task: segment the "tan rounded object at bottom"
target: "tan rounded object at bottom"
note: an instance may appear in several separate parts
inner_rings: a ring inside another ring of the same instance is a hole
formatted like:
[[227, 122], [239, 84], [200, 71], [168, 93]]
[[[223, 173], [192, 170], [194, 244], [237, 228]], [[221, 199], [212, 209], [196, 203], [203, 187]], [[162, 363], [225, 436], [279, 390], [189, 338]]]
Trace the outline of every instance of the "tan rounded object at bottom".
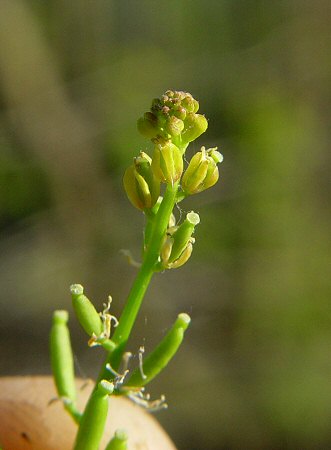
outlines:
[[[51, 401], [57, 397], [52, 377], [48, 376], [19, 376], [17, 377], [0, 377], [0, 445], [5, 450], [72, 450], [77, 428], [73, 420], [64, 409], [61, 401]], [[105, 433], [100, 449], [104, 449], [109, 440], [117, 429], [125, 429], [128, 435], [128, 450], [176, 450], [175, 446], [155, 418], [127, 399], [122, 397], [110, 397], [109, 411]], [[77, 390], [79, 394], [78, 404], [81, 411], [85, 404], [93, 387], [93, 383], [87, 383], [83, 380], [77, 380]]]

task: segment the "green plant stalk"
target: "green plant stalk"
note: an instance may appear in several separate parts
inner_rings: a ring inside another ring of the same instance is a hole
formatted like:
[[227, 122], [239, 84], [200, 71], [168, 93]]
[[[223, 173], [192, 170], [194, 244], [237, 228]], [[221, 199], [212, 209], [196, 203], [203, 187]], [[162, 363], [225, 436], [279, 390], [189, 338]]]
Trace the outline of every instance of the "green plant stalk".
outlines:
[[[159, 205], [156, 204], [152, 210], [144, 209], [147, 220], [144, 239], [145, 244], [143, 262], [130, 291], [117, 327], [110, 341], [114, 344], [114, 349], [109, 348], [108, 355], [100, 373], [97, 383], [82, 417], [78, 431], [75, 450], [96, 450], [100, 441], [106, 415], [106, 399], [104, 395], [100, 395], [100, 384], [111, 377], [108, 368], [108, 364], [118, 372], [126, 346], [146, 292], [154, 272], [160, 271], [160, 254], [172, 212], [177, 200], [181, 173], [183, 169], [181, 156], [178, 165], [176, 173], [172, 173], [173, 165], [166, 171], [166, 180], [167, 184], [165, 194]], [[167, 364], [182, 341], [183, 334], [189, 322], [189, 317], [185, 315], [180, 315], [173, 328], [146, 361], [147, 379], [150, 380]], [[195, 123], [187, 129], [192, 128], [196, 135], [193, 139], [192, 136], [177, 146], [182, 156], [189, 142], [198, 137], [204, 130]], [[102, 412], [99, 417], [98, 436], [89, 434], [95, 418], [91, 409]], [[203, 116], [198, 116], [204, 119], [206, 129], [208, 123]], [[126, 187], [127, 194], [130, 187], [130, 182]], [[132, 381], [139, 381], [144, 384], [143, 380], [135, 380], [134, 376]], [[111, 449], [114, 441], [110, 441], [109, 445]], [[171, 161], [174, 155], [168, 155]], [[194, 119], [199, 117], [195, 114]], [[139, 205], [133, 204], [140, 209]]]
[[[173, 234], [170, 248], [172, 257], [171, 264], [167, 264], [163, 252], [167, 250], [165, 239], [170, 217], [176, 203], [186, 197], [186, 193], [180, 190], [180, 180], [183, 170], [183, 155], [189, 143], [197, 138], [206, 130], [208, 123], [204, 115], [196, 114], [200, 105], [189, 93], [168, 90], [161, 98], [153, 101], [151, 110], [138, 120], [138, 130], [155, 144], [153, 159], [141, 152], [139, 161], [135, 158], [135, 168], [141, 179], [126, 171], [124, 178], [124, 187], [129, 198], [134, 206], [144, 212], [147, 220], [144, 232], [144, 251], [142, 264], [130, 291], [117, 327], [110, 341], [109, 337], [111, 316], [107, 309], [98, 314], [91, 302], [83, 294], [83, 288], [79, 285], [72, 285], [73, 302], [75, 311], [81, 324], [90, 337], [89, 345], [102, 345], [108, 354], [99, 376], [98, 380], [82, 415], [75, 416], [76, 410], [70, 412], [79, 423], [74, 450], [98, 450], [103, 433], [108, 410], [108, 396], [114, 393], [121, 393], [118, 387], [124, 381], [115, 373], [119, 371], [128, 340], [153, 274], [165, 268], [176, 268], [186, 262], [191, 253], [193, 240], [191, 236], [199, 220], [198, 214], [192, 212], [187, 215], [187, 219]], [[168, 363], [177, 351], [190, 320], [188, 314], [180, 314], [173, 327], [140, 367], [130, 377], [127, 386], [139, 387], [143, 386], [157, 375]], [[69, 381], [73, 379], [73, 373], [69, 372], [64, 364], [68, 357], [68, 351], [63, 352], [62, 347], [64, 341], [70, 349], [65, 317], [61, 316], [54, 329], [59, 327], [61, 334], [57, 333], [52, 340], [56, 383], [61, 394], [70, 400], [66, 407], [74, 408], [75, 394]], [[125, 450], [127, 437], [119, 431], [110, 441], [105, 450]], [[159, 195], [159, 181], [167, 183], [164, 196], [155, 201]], [[138, 170], [142, 161], [147, 164], [145, 172]], [[115, 371], [112, 380], [111, 369]]]
[[[98, 378], [96, 386], [92, 393], [88, 406], [93, 397], [93, 404], [95, 408], [105, 408], [104, 403], [105, 399], [97, 394], [98, 390], [98, 382], [103, 379], [109, 379], [109, 370], [105, 367], [109, 363], [116, 371], [120, 364], [126, 345], [145, 294], [155, 270], [155, 268], [158, 262], [162, 243], [176, 199], [179, 183], [179, 181], [173, 185], [167, 185], [166, 191], [155, 218], [151, 233], [150, 241], [145, 253], [142, 265], [133, 284], [118, 325], [112, 339], [116, 346], [115, 350], [109, 353]], [[78, 434], [78, 438], [79, 445], [85, 445], [83, 436], [87, 436], [92, 426], [88, 416], [86, 409], [79, 425]], [[92, 441], [88, 443], [91, 447], [77, 447], [77, 442], [75, 450], [88, 450], [92, 449], [94, 444], [92, 435]]]
[[97, 384], [89, 399], [82, 417], [76, 438], [74, 450], [98, 450], [103, 434], [108, 412], [108, 395], [112, 394], [113, 386], [114, 385], [104, 380]]
[[158, 262], [161, 248], [164, 235], [168, 225], [169, 219], [175, 204], [178, 187], [178, 182], [172, 186], [168, 185], [162, 202], [155, 217], [152, 231], [148, 246], [145, 253], [143, 263], [134, 282], [128, 297], [127, 301], [112, 339], [116, 346], [116, 348], [108, 357], [103, 367], [98, 380], [109, 377], [109, 372], [106, 368], [106, 364], [110, 363], [113, 368], [117, 370], [119, 365], [129, 337], [142, 302]]

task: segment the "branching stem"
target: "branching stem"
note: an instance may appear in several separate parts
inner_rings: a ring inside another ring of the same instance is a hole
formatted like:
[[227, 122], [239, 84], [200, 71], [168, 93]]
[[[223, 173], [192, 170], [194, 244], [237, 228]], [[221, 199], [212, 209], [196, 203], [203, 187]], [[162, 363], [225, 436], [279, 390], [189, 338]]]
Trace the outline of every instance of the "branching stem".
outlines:
[[154, 220], [153, 227], [148, 247], [145, 252], [143, 263], [139, 271], [129, 294], [128, 298], [112, 340], [116, 344], [116, 348], [108, 357], [104, 365], [100, 374], [99, 380], [106, 378], [109, 373], [106, 368], [106, 364], [110, 363], [113, 368], [117, 369], [121, 360], [122, 356], [145, 294], [150, 282], [158, 262], [162, 243], [175, 202], [178, 189], [178, 182], [172, 186], [168, 185], [163, 199]]

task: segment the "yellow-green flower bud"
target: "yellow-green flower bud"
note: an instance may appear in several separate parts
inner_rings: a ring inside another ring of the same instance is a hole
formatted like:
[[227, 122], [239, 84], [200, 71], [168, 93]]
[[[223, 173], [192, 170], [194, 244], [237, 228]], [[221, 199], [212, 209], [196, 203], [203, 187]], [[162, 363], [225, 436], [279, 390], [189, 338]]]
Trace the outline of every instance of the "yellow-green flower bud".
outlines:
[[219, 173], [217, 163], [221, 162], [223, 158], [221, 154], [214, 148], [207, 150], [203, 146], [200, 152], [197, 152], [192, 158], [187, 169], [184, 173], [182, 178], [181, 185], [182, 189], [186, 195], [198, 193], [214, 185], [217, 181], [219, 177]]
[[160, 144], [157, 144], [154, 149], [153, 157], [152, 162], [152, 169], [156, 178], [161, 181], [173, 185], [181, 177], [183, 170], [183, 160], [181, 152], [177, 146], [168, 141], [164, 145]]
[[178, 118], [182, 120], [185, 120], [187, 113], [186, 109], [182, 107], [179, 107], [178, 109], [174, 111], [174, 115]]
[[180, 119], [175, 116], [171, 116], [167, 121], [166, 126], [165, 128], [168, 133], [173, 137], [177, 136], [181, 134], [184, 128], [184, 122]]
[[186, 94], [188, 95], [182, 100], [181, 105], [187, 110], [185, 111], [195, 113], [197, 112], [199, 108], [199, 104], [197, 100], [195, 100], [190, 94]]
[[161, 259], [165, 268], [177, 268], [184, 264], [189, 258], [192, 252], [194, 240], [192, 236], [195, 227], [200, 221], [199, 215], [192, 211], [187, 214], [185, 221], [179, 227], [172, 227], [168, 229], [161, 251]]
[[145, 152], [141, 152], [139, 156], [134, 159], [134, 164], [127, 169], [124, 175], [123, 182], [125, 190], [130, 201], [135, 207], [142, 210], [152, 208], [156, 203], [160, 193], [160, 184], [153, 173], [151, 165], [152, 160]]
[[137, 127], [139, 132], [145, 137], [152, 139], [157, 136], [158, 132], [158, 127], [157, 118], [154, 114], [150, 112], [146, 112], [143, 117], [139, 118], [137, 122]]
[[186, 117], [184, 124], [184, 129], [182, 133], [182, 140], [185, 142], [191, 142], [198, 138], [202, 134], [205, 132], [208, 126], [208, 122], [206, 118], [202, 115], [193, 113], [189, 113]]
[[192, 158], [187, 169], [186, 170], [183, 175], [181, 183], [182, 190], [186, 193], [190, 193], [198, 192], [198, 189], [201, 183], [205, 178], [207, 173], [209, 163], [205, 151], [201, 151], [196, 153]]

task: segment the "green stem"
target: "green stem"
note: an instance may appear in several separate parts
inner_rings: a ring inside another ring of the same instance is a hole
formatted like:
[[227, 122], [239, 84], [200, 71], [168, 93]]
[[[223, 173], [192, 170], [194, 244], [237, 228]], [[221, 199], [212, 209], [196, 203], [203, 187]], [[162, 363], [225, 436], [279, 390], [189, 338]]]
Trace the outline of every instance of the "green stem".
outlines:
[[98, 450], [100, 445], [106, 422], [108, 411], [108, 396], [112, 393], [114, 388], [113, 384], [105, 380], [103, 380], [97, 384], [89, 399], [82, 417], [80, 423], [74, 446], [74, 450]]
[[110, 377], [105, 365], [109, 362], [115, 370], [118, 368], [129, 337], [142, 302], [146, 291], [148, 287], [158, 261], [164, 235], [166, 231], [171, 213], [175, 203], [178, 187], [178, 182], [172, 186], [168, 185], [163, 199], [155, 218], [148, 247], [145, 253], [143, 263], [134, 282], [128, 297], [127, 301], [112, 339], [116, 346], [116, 349], [109, 356], [101, 371], [99, 379]]
[[[175, 183], [173, 186], [167, 185], [165, 194], [154, 220], [149, 243], [145, 253], [143, 263], [134, 282], [128, 297], [127, 301], [115, 332], [111, 340], [116, 346], [115, 350], [109, 353], [100, 373], [96, 387], [90, 398], [89, 405], [92, 400], [97, 403], [105, 401], [98, 394], [98, 388], [100, 380], [109, 379], [110, 375], [106, 367], [108, 362], [116, 370], [120, 364], [122, 356], [145, 294], [158, 262], [163, 239], [168, 225], [169, 219], [175, 203], [179, 183]], [[80, 446], [80, 441], [85, 439], [82, 436], [87, 435], [91, 426], [88, 415], [85, 409], [82, 422], [80, 422], [77, 441]], [[94, 440], [91, 436], [92, 450], [94, 444], [99, 438]], [[81, 447], [76, 445], [75, 450]], [[91, 449], [87, 445], [86, 450]]]

